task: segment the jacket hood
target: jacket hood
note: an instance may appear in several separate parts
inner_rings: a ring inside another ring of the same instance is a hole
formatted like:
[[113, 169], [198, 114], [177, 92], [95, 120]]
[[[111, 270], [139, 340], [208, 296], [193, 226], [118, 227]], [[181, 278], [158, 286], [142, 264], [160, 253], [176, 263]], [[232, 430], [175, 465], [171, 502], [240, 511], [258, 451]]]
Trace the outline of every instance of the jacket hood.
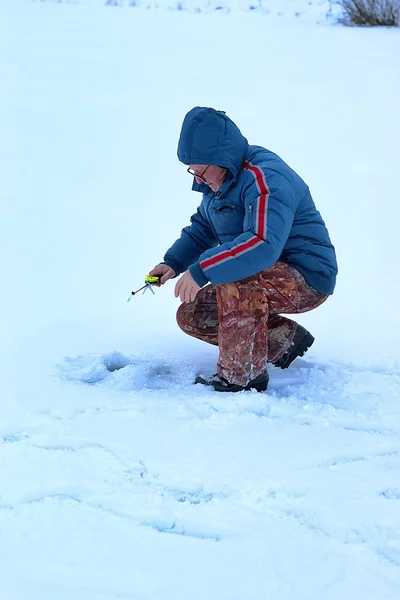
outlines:
[[241, 169], [248, 152], [248, 141], [241, 133], [239, 129], [224, 112], [205, 107], [195, 107], [186, 114], [183, 122], [178, 145], [178, 160], [185, 164], [208, 164], [217, 165], [229, 169], [235, 178]]

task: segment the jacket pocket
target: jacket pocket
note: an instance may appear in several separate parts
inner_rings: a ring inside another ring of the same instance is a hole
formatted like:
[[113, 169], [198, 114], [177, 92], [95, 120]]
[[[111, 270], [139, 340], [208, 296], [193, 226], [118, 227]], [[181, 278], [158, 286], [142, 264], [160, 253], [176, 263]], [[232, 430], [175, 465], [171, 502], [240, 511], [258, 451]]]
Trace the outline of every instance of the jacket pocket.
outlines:
[[234, 205], [213, 205], [212, 209], [214, 213], [219, 214], [232, 213], [236, 211], [236, 206]]
[[211, 218], [213, 227], [217, 234], [218, 238], [221, 242], [230, 241], [233, 239], [243, 231], [243, 215], [238, 206], [228, 201], [220, 204], [213, 204], [211, 212]]

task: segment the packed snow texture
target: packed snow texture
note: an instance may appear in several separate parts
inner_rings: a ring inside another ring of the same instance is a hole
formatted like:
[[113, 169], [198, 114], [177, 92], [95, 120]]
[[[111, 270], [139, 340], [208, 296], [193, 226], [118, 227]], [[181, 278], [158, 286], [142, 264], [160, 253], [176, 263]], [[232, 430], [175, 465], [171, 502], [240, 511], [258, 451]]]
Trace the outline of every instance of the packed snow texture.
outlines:
[[[249, 13], [146, 11], [89, 4], [3, 1], [0, 7], [1, 159], [2, 338], [0, 369], [0, 597], [5, 600], [338, 600], [398, 600], [400, 592], [400, 372], [399, 336], [398, 167], [400, 128], [398, 117], [400, 36], [397, 31], [341, 28], [306, 19]], [[340, 270], [336, 292], [322, 307], [298, 318], [317, 337], [313, 348], [286, 371], [270, 368], [270, 389], [265, 393], [219, 394], [193, 383], [196, 374], [214, 372], [218, 349], [185, 336], [175, 324], [174, 282], [125, 302], [184, 227], [200, 199], [190, 191], [191, 181], [175, 154], [183, 115], [196, 104], [226, 110], [252, 143], [264, 145], [281, 155], [307, 181], [336, 246]]]

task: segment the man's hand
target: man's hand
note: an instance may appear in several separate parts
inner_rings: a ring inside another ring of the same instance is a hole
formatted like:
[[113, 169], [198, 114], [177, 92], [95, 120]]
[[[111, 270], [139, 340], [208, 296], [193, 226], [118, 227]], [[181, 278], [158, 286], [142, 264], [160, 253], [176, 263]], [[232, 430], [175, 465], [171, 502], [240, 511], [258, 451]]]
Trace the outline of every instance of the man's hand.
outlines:
[[188, 271], [180, 278], [175, 287], [175, 297], [179, 296], [182, 302], [193, 302], [198, 292], [201, 288], [194, 280], [189, 271]]
[[159, 286], [163, 284], [167, 281], [175, 276], [175, 272], [172, 268], [165, 264], [158, 264], [150, 271], [149, 272], [149, 276], [153, 277], [157, 276], [162, 275], [161, 279], [159, 280], [159, 284], [155, 284], [153, 285]]

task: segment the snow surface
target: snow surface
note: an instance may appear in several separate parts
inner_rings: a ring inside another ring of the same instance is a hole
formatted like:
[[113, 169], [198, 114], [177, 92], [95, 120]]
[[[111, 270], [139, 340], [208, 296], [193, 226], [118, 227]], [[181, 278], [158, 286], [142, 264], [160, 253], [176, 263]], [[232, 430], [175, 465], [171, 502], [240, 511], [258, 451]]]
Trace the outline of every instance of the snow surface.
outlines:
[[[3, 0], [0, 9], [0, 106], [2, 334], [0, 376], [0, 600], [206, 600], [398, 600], [400, 593], [400, 408], [398, 193], [399, 121], [398, 117], [400, 36], [396, 30], [345, 29], [294, 18], [243, 12], [195, 14], [188, 12], [151, 11], [78, 4], [31, 3]], [[249, 139], [281, 154], [306, 180], [327, 223], [338, 254], [340, 273], [336, 294], [320, 308], [299, 318], [317, 337], [311, 351], [285, 372], [272, 368], [269, 392], [219, 395], [191, 383], [198, 372], [213, 373], [217, 350], [182, 334], [175, 323], [174, 283], [126, 302], [183, 227], [199, 201], [183, 166], [176, 159], [177, 139], [184, 114], [196, 104], [225, 109]]]

